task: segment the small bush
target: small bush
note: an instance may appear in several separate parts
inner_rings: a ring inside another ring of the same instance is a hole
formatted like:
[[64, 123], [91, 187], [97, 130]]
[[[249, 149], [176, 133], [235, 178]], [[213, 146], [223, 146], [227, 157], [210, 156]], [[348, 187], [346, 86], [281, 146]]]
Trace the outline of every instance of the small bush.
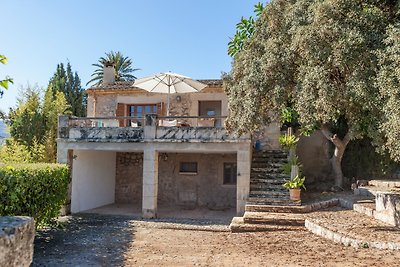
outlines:
[[38, 163], [36, 164], [28, 164], [0, 165], [0, 216], [30, 216], [34, 218], [38, 227], [51, 223], [53, 219], [59, 216], [60, 210], [66, 199], [69, 181], [69, 170], [67, 165], [57, 164], [50, 164]]

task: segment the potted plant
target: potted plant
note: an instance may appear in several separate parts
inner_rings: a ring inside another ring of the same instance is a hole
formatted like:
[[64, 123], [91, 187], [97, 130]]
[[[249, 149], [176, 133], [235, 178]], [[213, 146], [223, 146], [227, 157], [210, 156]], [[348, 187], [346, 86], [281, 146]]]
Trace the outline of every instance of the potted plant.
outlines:
[[304, 183], [306, 178], [299, 175], [296, 175], [294, 178], [284, 183], [283, 186], [284, 188], [289, 189], [290, 197], [291, 200], [301, 200], [301, 188], [302, 188], [306, 189]]

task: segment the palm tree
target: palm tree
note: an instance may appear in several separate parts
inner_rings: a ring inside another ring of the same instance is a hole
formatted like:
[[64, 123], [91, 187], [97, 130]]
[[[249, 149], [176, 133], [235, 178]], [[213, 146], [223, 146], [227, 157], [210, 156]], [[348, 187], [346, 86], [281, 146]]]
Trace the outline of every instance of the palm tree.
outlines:
[[124, 57], [122, 53], [118, 51], [118, 52], [111, 51], [108, 53], [104, 53], [107, 55], [104, 57], [100, 57], [97, 64], [91, 64], [97, 68], [91, 76], [91, 80], [88, 81], [86, 85], [93, 83], [94, 86], [98, 86], [102, 83], [103, 79], [103, 69], [106, 64], [113, 64], [115, 69], [115, 81], [134, 81], [137, 77], [132, 74], [135, 70], [136, 71], [141, 69], [132, 69], [132, 61], [129, 57]]

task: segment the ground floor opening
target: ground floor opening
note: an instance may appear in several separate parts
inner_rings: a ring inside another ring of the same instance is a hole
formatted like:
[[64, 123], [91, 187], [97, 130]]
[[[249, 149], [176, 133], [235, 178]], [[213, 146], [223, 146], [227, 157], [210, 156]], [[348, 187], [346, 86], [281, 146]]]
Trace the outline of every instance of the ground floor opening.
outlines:
[[[183, 217], [194, 218], [204, 218], [225, 212], [231, 216], [235, 215], [237, 202], [237, 153], [182, 153], [166, 151], [159, 151], [146, 161], [146, 156], [144, 152], [128, 152], [85, 150], [74, 150], [71, 154], [72, 172], [71, 213], [91, 211], [106, 214], [127, 214], [131, 215], [140, 214], [150, 202], [150, 207], [155, 207], [158, 217], [165, 217], [176, 216], [178, 210]], [[150, 170], [145, 166], [150, 164]], [[145, 177], [151, 177], [151, 182]]]

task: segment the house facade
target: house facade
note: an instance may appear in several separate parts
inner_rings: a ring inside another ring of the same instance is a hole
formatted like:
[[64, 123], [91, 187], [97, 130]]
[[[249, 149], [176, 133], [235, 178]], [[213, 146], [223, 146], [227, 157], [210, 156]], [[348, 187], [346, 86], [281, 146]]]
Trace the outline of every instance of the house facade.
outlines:
[[[172, 206], [187, 208], [206, 207], [210, 209], [220, 209], [235, 208], [238, 215], [243, 214], [250, 187], [250, 174], [252, 151], [251, 137], [247, 135], [239, 136], [227, 132], [224, 128], [224, 121], [228, 115], [228, 102], [221, 80], [199, 80], [208, 86], [200, 92], [170, 95], [170, 114], [166, 117], [167, 94], [153, 93], [134, 87], [132, 82], [114, 82], [111, 75], [107, 76], [111, 69], [105, 69], [103, 85], [88, 89], [87, 118], [79, 118], [59, 116], [58, 151], [58, 162], [70, 164], [72, 171], [71, 194], [71, 212], [75, 213], [114, 203], [128, 204], [140, 206], [144, 217], [156, 217], [159, 209]], [[278, 140], [279, 126], [267, 128], [269, 146], [274, 147], [278, 144], [272, 140]]]

